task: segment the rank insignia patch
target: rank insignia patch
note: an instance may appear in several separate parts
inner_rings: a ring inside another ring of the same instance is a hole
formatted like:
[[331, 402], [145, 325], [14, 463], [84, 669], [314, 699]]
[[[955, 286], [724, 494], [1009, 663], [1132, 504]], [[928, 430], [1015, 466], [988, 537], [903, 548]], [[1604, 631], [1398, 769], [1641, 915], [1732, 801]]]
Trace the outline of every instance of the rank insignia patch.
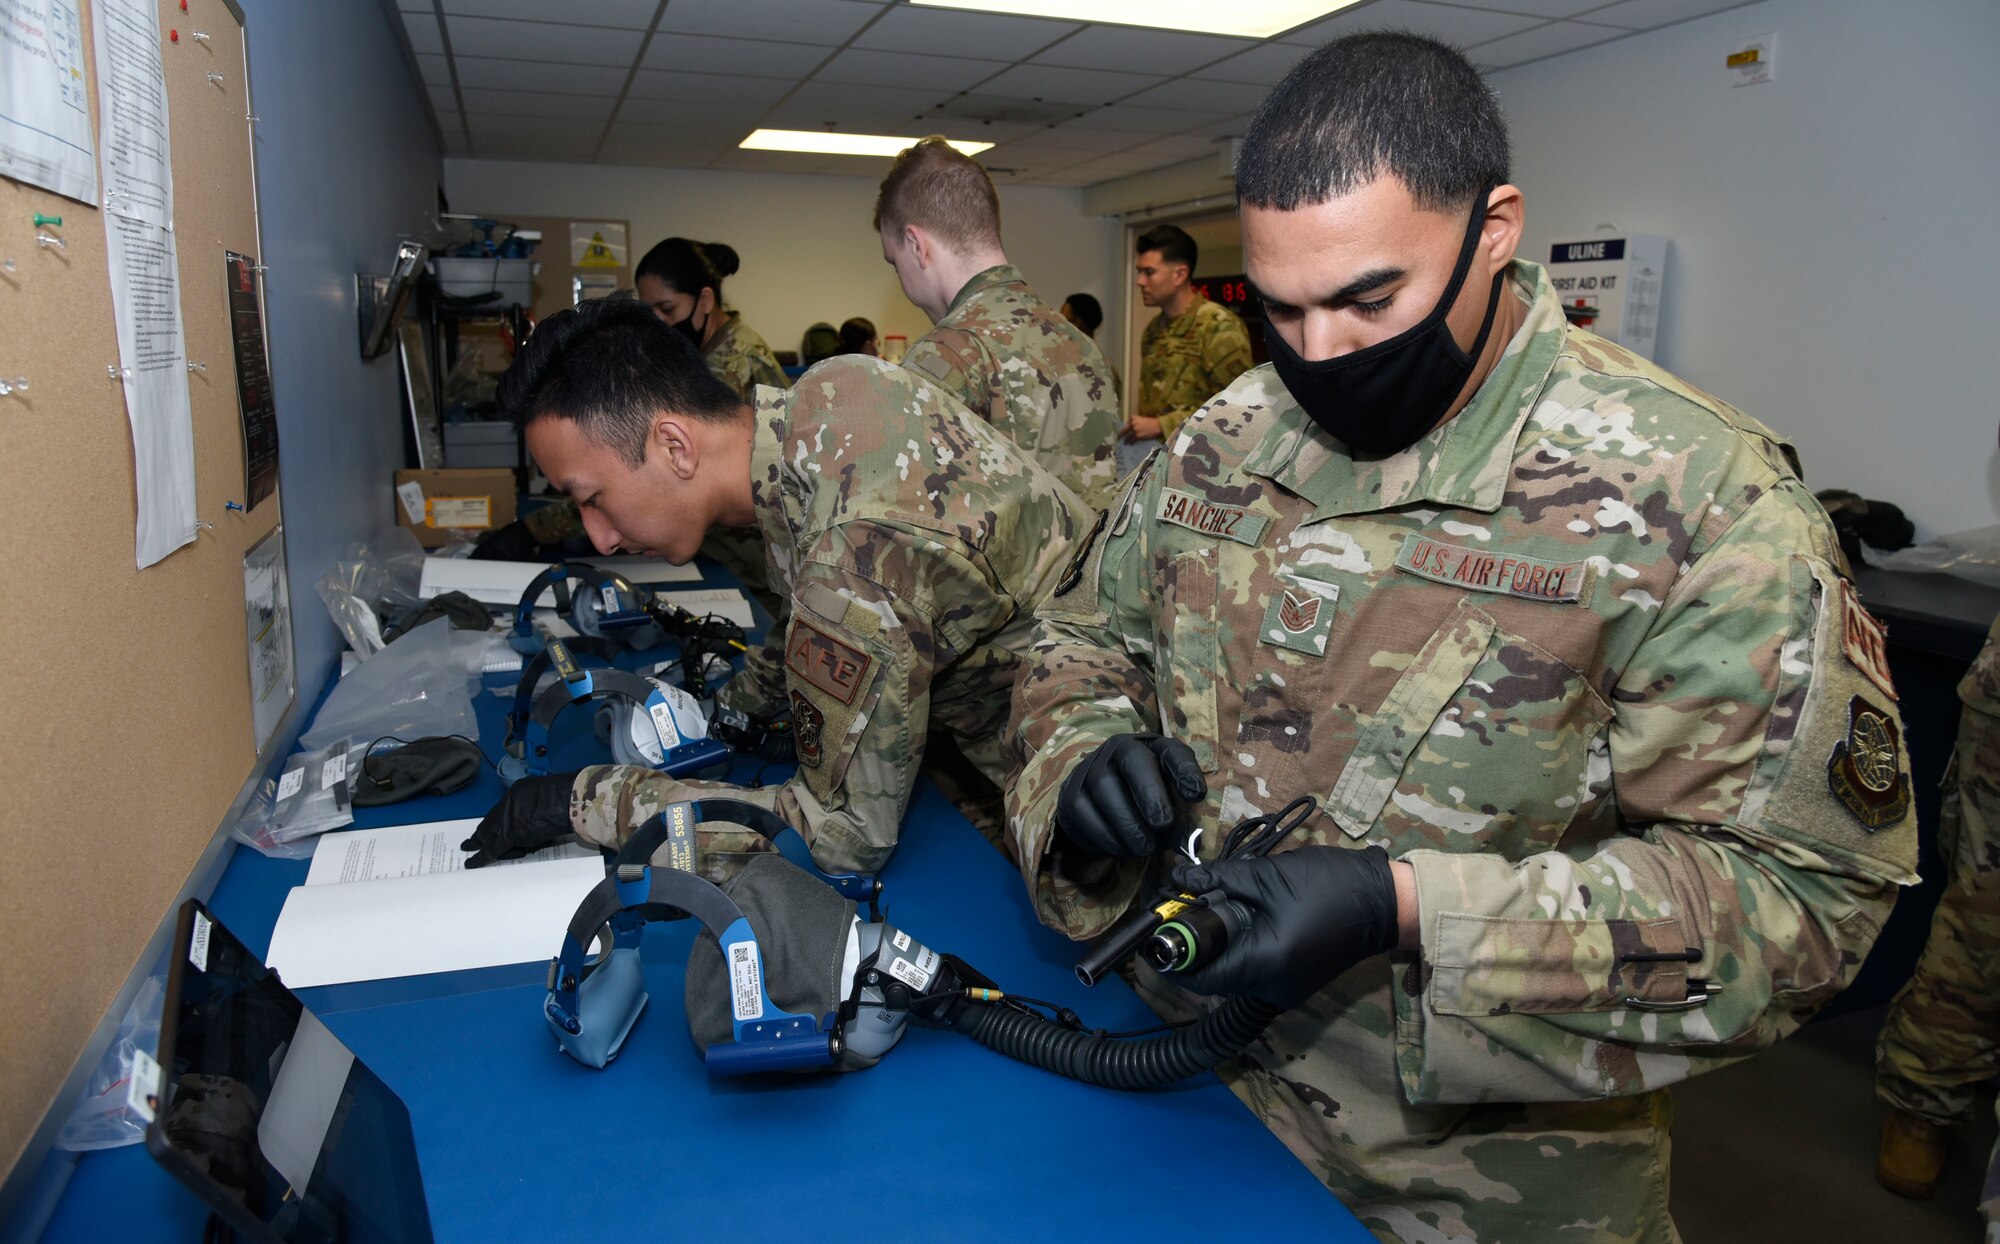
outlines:
[[1896, 823], [1908, 813], [1911, 798], [1908, 777], [1904, 772], [1899, 730], [1893, 716], [1857, 695], [1849, 701], [1849, 725], [1846, 737], [1834, 746], [1828, 762], [1828, 785], [1835, 797], [1871, 832]]
[[1324, 655], [1339, 593], [1338, 585], [1315, 581], [1309, 582], [1281, 569], [1276, 582], [1276, 591], [1268, 603], [1258, 641], [1318, 656]]
[[823, 734], [825, 721], [823, 712], [799, 691], [793, 690], [790, 695], [793, 718], [793, 730], [796, 753], [800, 763], [817, 769], [823, 761]]

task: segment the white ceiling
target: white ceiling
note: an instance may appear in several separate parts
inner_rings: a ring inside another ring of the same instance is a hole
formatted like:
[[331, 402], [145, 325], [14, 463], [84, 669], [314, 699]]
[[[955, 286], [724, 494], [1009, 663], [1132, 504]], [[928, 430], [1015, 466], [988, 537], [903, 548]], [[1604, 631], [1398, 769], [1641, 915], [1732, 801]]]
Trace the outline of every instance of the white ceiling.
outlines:
[[1382, 26], [1416, 30], [1459, 44], [1484, 69], [1511, 67], [1738, 6], [1751, 0], [1367, 0], [1320, 21], [1262, 41], [911, 6], [898, 0], [395, 0], [450, 157], [871, 175], [882, 163], [859, 158], [737, 150], [738, 141], [758, 127], [980, 138], [998, 144], [979, 158], [1003, 182], [1083, 186], [1200, 157], [1242, 129], [1263, 95], [1307, 50], [1348, 31]]

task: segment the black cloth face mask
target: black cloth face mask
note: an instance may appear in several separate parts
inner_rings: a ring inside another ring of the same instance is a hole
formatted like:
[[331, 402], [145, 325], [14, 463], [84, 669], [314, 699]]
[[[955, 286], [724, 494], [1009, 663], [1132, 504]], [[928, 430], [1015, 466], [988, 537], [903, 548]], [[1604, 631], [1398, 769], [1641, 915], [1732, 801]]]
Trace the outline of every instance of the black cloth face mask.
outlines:
[[688, 315], [681, 320], [673, 322], [670, 327], [682, 333], [686, 338], [699, 352], [703, 345], [703, 339], [709, 321], [713, 315], [705, 317], [700, 327], [695, 326], [695, 314], [692, 308]]
[[1320, 361], [1306, 361], [1291, 348], [1265, 312], [1266, 339], [1277, 374], [1298, 404], [1318, 425], [1356, 451], [1372, 455], [1390, 455], [1413, 445], [1436, 426], [1470, 375], [1490, 333], [1496, 315], [1504, 272], [1495, 274], [1484, 321], [1469, 352], [1459, 348], [1445, 319], [1467, 278], [1479, 239], [1490, 190], [1478, 195], [1450, 284], [1426, 319], [1397, 336], [1347, 354]]

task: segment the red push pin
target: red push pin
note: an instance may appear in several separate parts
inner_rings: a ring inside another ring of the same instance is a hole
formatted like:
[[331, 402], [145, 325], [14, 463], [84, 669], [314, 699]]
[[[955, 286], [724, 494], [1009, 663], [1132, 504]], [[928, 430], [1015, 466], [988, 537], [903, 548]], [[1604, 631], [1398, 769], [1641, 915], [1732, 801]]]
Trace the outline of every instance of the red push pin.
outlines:
[[170, 29], [170, 42], [178, 44], [179, 38], [177, 29]]

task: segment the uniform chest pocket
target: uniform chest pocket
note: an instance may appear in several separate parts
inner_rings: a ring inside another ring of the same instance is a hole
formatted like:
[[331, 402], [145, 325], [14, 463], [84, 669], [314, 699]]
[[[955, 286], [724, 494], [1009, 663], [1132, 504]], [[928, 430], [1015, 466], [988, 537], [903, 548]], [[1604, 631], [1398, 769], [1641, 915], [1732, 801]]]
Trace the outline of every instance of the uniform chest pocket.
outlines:
[[1491, 615], [1467, 602], [1461, 603], [1418, 652], [1376, 712], [1366, 720], [1327, 801], [1330, 813], [1349, 837], [1386, 836], [1400, 849], [1478, 850], [1518, 857], [1555, 846], [1582, 804], [1598, 795], [1610, 776], [1602, 738], [1612, 711], [1576, 671], [1526, 638], [1500, 626]]
[[1162, 633], [1158, 637], [1157, 695], [1164, 731], [1190, 745], [1204, 773], [1218, 771], [1216, 744], [1218, 733], [1217, 685], [1222, 676], [1217, 620], [1218, 582], [1213, 549], [1200, 549], [1176, 556], [1167, 567], [1162, 588]]

